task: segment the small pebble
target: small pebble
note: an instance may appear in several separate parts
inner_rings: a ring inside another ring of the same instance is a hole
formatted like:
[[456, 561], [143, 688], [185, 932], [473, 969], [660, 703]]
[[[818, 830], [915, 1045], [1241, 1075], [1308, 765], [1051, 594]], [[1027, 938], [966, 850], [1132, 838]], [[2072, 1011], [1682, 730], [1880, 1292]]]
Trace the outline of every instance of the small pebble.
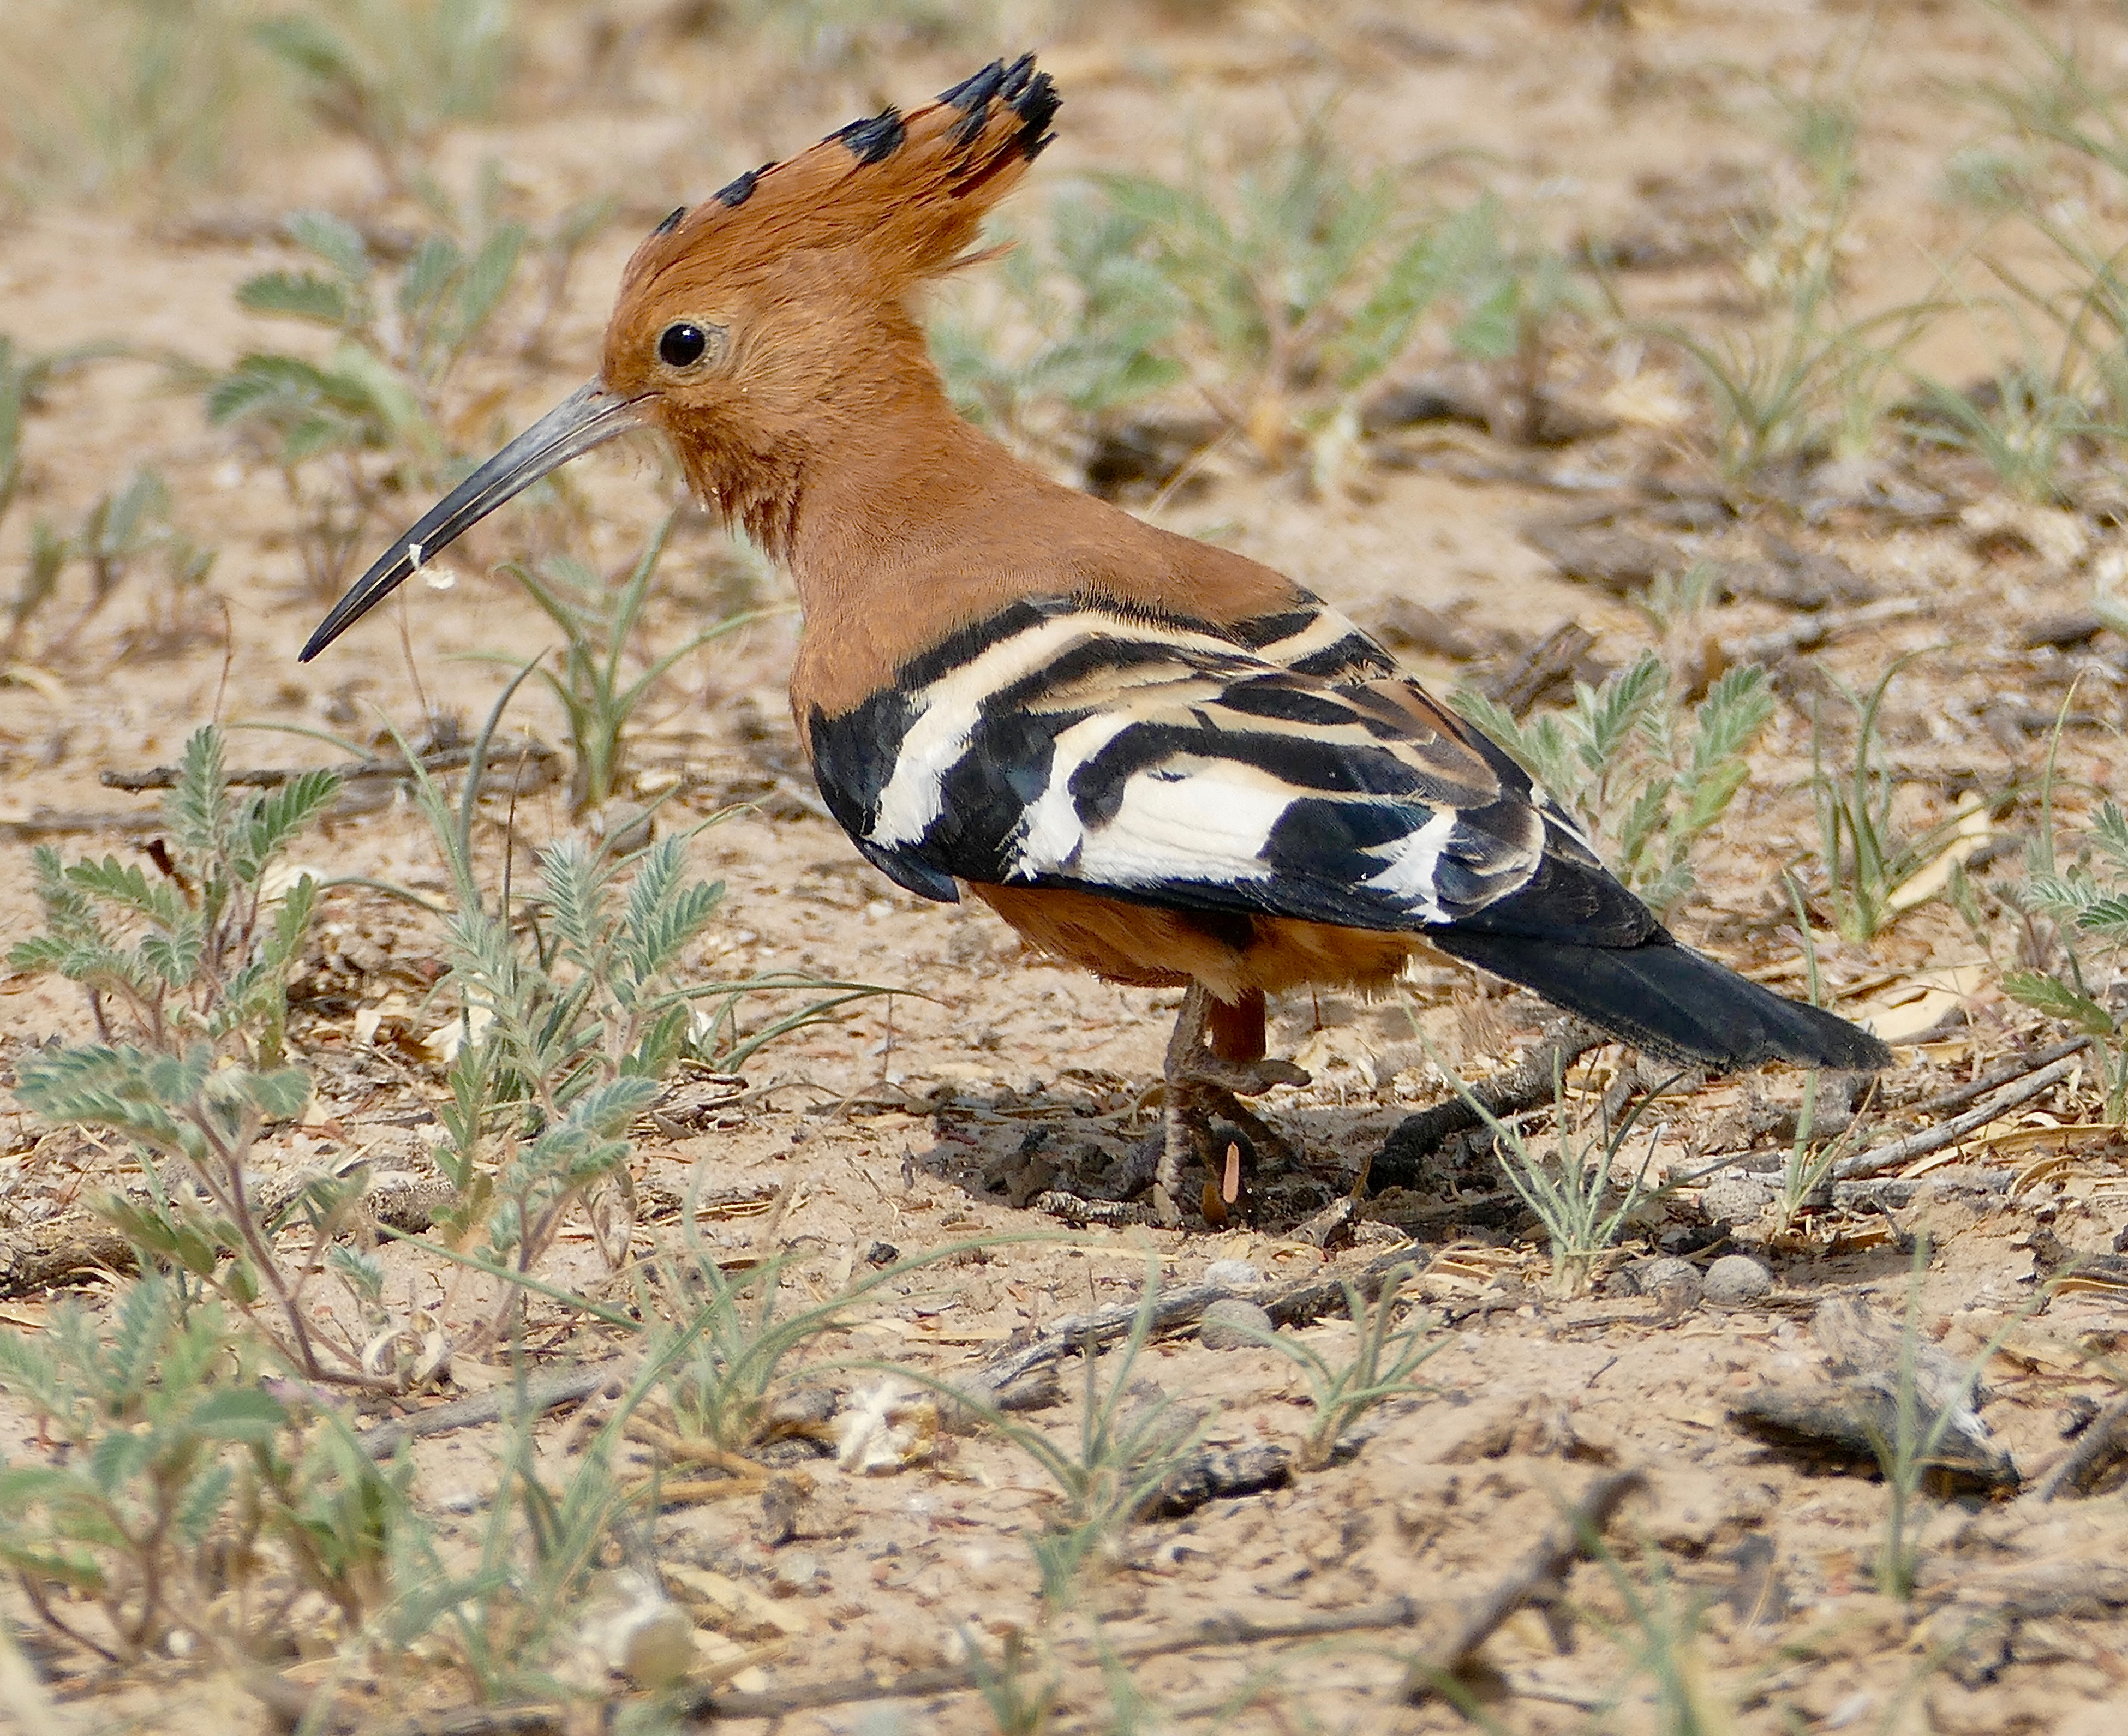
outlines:
[[1264, 1283], [1263, 1274], [1248, 1261], [1233, 1259], [1222, 1259], [1210, 1263], [1204, 1270], [1203, 1281], [1207, 1284], [1227, 1288], [1252, 1287]]
[[1199, 1341], [1209, 1349], [1226, 1349], [1261, 1345], [1263, 1337], [1275, 1330], [1269, 1313], [1256, 1304], [1237, 1298], [1224, 1298], [1209, 1304], [1203, 1315], [1198, 1333]]
[[1634, 1261], [1618, 1274], [1620, 1291], [1626, 1294], [1679, 1299], [1680, 1306], [1687, 1309], [1698, 1304], [1704, 1293], [1704, 1281], [1698, 1268], [1687, 1259], [1674, 1257], [1656, 1257]]
[[821, 1569], [818, 1556], [810, 1551], [789, 1549], [772, 1558], [771, 1569], [772, 1587], [775, 1596], [788, 1596], [816, 1592], [819, 1588], [816, 1582]]
[[1755, 1220], [1776, 1196], [1772, 1184], [1752, 1177], [1730, 1174], [1712, 1180], [1703, 1191], [1700, 1202], [1702, 1213], [1711, 1224], [1749, 1223]]
[[1742, 1255], [1729, 1255], [1715, 1260], [1707, 1272], [1704, 1284], [1705, 1300], [1713, 1307], [1732, 1309], [1748, 1307], [1767, 1297], [1774, 1286], [1771, 1271], [1760, 1261]]

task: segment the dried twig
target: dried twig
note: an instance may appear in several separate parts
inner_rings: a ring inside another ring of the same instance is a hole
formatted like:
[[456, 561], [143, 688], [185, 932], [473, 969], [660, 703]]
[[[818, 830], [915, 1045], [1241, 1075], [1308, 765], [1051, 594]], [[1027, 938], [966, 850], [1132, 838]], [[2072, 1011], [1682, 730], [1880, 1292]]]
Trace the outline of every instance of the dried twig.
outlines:
[[1518, 1610], [1547, 1592], [1574, 1563], [1590, 1555], [1625, 1498], [1644, 1484], [1644, 1476], [1635, 1469], [1603, 1475], [1590, 1484], [1575, 1506], [1504, 1576], [1466, 1610], [1445, 1643], [1431, 1648], [1432, 1657], [1415, 1662], [1408, 1674], [1405, 1696], [1409, 1704], [1420, 1704], [1437, 1694], [1445, 1681], [1466, 1667], [1473, 1654]]
[[512, 1414], [537, 1415], [595, 1395], [621, 1378], [616, 1362], [608, 1361], [593, 1366], [569, 1368], [529, 1378], [520, 1391], [516, 1386], [503, 1387], [421, 1410], [409, 1416], [377, 1425], [359, 1436], [365, 1452], [373, 1459], [388, 1459], [408, 1441], [451, 1430], [492, 1423]]
[[1998, 1095], [1950, 1121], [1899, 1140], [1840, 1159], [1831, 1167], [1829, 1179], [1841, 1180], [1893, 1169], [1953, 1144], [2060, 1084], [2081, 1065], [2081, 1042], [2076, 1051], [2002, 1090]]
[[[1476, 1087], [1473, 1093], [1495, 1117], [1502, 1118], [1552, 1101], [1560, 1077], [1581, 1055], [1612, 1040], [1607, 1034], [1578, 1017], [1565, 1017], [1553, 1022], [1516, 1066]], [[1370, 1196], [1391, 1186], [1416, 1187], [1423, 1181], [1431, 1160], [1450, 1136], [1481, 1126], [1483, 1117], [1461, 1093], [1407, 1118], [1391, 1131], [1380, 1154], [1374, 1157], [1355, 1191]]]
[[[1068, 1356], [1085, 1352], [1090, 1340], [1096, 1348], [1128, 1338], [1139, 1316], [1140, 1303], [1123, 1301], [1087, 1313], [1062, 1316], [986, 1364], [961, 1384], [971, 1395], [995, 1404], [995, 1395]], [[1305, 1323], [1346, 1302], [1342, 1283], [1335, 1278], [1310, 1280], [1272, 1290], [1265, 1286], [1204, 1284], [1180, 1287], [1157, 1296], [1152, 1304], [1152, 1335], [1160, 1336], [1195, 1323], [1212, 1302], [1229, 1299], [1246, 1300], [1263, 1307], [1276, 1326]], [[1389, 1275], [1413, 1264], [1408, 1246], [1380, 1257], [1348, 1278], [1365, 1301], [1374, 1299]]]
[[1928, 1118], [1953, 1113], [2007, 1084], [2028, 1076], [2040, 1069], [2089, 1047], [2092, 1039], [2079, 1036], [2026, 1055], [2013, 1057], [1965, 1085], [1953, 1089], [1921, 1104], [1915, 1112]]
[[1830, 611], [1808, 615], [1784, 628], [1722, 646], [1723, 656], [1731, 666], [1750, 664], [1770, 666], [1799, 652], [1815, 650], [1849, 633], [1917, 616], [1924, 612], [1922, 602], [1917, 598], [1901, 597], [1883, 600], [1836, 614]]
[[1570, 681], [1596, 642], [1594, 635], [1578, 624], [1569, 619], [1530, 647], [1507, 670], [1484, 685], [1487, 695], [1515, 717], [1521, 718], [1556, 685]]
[[[441, 747], [420, 754], [412, 763], [403, 758], [359, 760], [324, 768], [345, 783], [378, 779], [400, 780], [411, 777], [416, 763], [432, 775], [464, 769], [471, 761], [473, 749], [469, 745]], [[488, 768], [497, 775], [515, 770], [520, 761], [542, 765], [558, 757], [555, 750], [541, 743], [528, 741], [492, 742], [484, 756]], [[182, 767], [162, 766], [133, 771], [107, 770], [100, 775], [104, 787], [133, 792], [172, 789], [183, 776]], [[315, 768], [268, 767], [233, 770], [226, 779], [231, 786], [276, 788]]]
[[25, 842], [52, 837], [92, 835], [112, 832], [148, 832], [163, 828], [165, 821], [159, 812], [121, 813], [92, 810], [57, 810], [40, 807], [26, 818], [0, 820], [0, 842]]
[[2035, 1492], [2038, 1501], [2050, 1502], [2064, 1493], [2088, 1496], [2107, 1473], [2128, 1456], [2128, 1396], [2124, 1396], [2104, 1408], [2084, 1427], [2073, 1448], [2042, 1480]]

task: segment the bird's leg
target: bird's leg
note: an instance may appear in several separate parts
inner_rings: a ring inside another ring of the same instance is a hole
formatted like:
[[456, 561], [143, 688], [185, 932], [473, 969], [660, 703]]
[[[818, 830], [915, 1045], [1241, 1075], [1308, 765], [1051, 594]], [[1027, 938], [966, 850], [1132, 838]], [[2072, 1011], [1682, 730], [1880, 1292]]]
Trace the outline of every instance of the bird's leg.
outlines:
[[1292, 1163], [1299, 1156], [1285, 1140], [1237, 1100], [1241, 1095], [1256, 1095], [1278, 1084], [1307, 1084], [1310, 1077], [1303, 1068], [1265, 1056], [1265, 1004], [1262, 994], [1251, 991], [1239, 1003], [1221, 1003], [1195, 981], [1188, 989], [1165, 1056], [1162, 1145], [1155, 1177], [1154, 1206], [1162, 1222], [1180, 1221], [1181, 1176], [1185, 1165], [1207, 1132], [1208, 1113], [1219, 1114], [1232, 1122], [1259, 1150]]

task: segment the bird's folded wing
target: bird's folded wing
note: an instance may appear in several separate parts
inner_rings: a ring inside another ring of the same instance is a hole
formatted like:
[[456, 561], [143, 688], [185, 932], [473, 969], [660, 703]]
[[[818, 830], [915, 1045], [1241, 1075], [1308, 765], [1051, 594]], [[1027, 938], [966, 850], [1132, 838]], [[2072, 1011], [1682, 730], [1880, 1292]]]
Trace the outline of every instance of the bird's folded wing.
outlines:
[[1381, 931], [1447, 925], [1603, 946], [1634, 946], [1657, 932], [1651, 914], [1602, 869], [1581, 839], [1511, 759], [1441, 710], [1347, 623], [1319, 607], [1225, 631], [1131, 617], [1065, 600], [1018, 605], [908, 666], [894, 688], [838, 718], [810, 719], [815, 768], [829, 807], [870, 860], [904, 885], [931, 898], [952, 898], [956, 882], [1060, 886], [1165, 905], [1276, 916]]

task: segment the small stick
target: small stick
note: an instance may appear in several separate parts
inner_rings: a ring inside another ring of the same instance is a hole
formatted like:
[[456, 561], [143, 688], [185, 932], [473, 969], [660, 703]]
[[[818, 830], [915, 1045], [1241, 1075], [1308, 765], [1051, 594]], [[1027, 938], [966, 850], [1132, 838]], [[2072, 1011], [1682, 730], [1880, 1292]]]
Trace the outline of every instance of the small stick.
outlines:
[[1569, 619], [1527, 650], [1513, 666], [1486, 685], [1487, 696], [1519, 719], [1555, 685], [1571, 679], [1577, 666], [1597, 643], [1594, 635], [1577, 623]]
[[[517, 1409], [520, 1394], [514, 1386], [476, 1394], [420, 1411], [410, 1416], [379, 1424], [358, 1436], [368, 1456], [380, 1460], [389, 1458], [410, 1440], [458, 1429], [493, 1423]], [[522, 1397], [525, 1414], [534, 1416], [591, 1397], [620, 1378], [616, 1364], [607, 1362], [593, 1367], [570, 1369], [526, 1381]]]
[[1731, 666], [1755, 663], [1769, 666], [1798, 652], [1814, 650], [1849, 633], [1916, 616], [1924, 612], [1920, 599], [1902, 596], [1873, 602], [1839, 614], [1814, 614], [1793, 625], [1722, 646], [1723, 655]]
[[1841, 1159], [1832, 1165], [1829, 1179], [1842, 1180], [1889, 1169], [1953, 1144], [2061, 1083], [2081, 1065], [2080, 1052], [2065, 1056], [2002, 1091], [1999, 1096], [1946, 1122], [1900, 1140]]
[[1406, 1703], [1420, 1705], [1437, 1693], [1443, 1681], [1465, 1667], [1472, 1656], [1515, 1612], [1562, 1577], [1568, 1568], [1589, 1555], [1626, 1497], [1645, 1483], [1641, 1472], [1630, 1470], [1610, 1473], [1593, 1481], [1573, 1509], [1537, 1544], [1508, 1573], [1467, 1609], [1445, 1644], [1435, 1648], [1432, 1659], [1415, 1663], [1407, 1676]]
[[[966, 1384], [970, 1393], [997, 1404], [997, 1394], [1069, 1355], [1127, 1338], [1138, 1317], [1141, 1304], [1131, 1301], [1060, 1318], [1047, 1326], [1030, 1340], [985, 1364]], [[1204, 1284], [1181, 1287], [1161, 1294], [1153, 1301], [1151, 1330], [1156, 1335], [1172, 1332], [1197, 1321], [1213, 1302], [1237, 1298], [1258, 1303], [1279, 1326], [1306, 1322], [1345, 1302], [1345, 1288], [1337, 1279], [1305, 1280], [1266, 1293], [1264, 1286]], [[1391, 1274], [1415, 1264], [1413, 1250], [1408, 1245], [1379, 1257], [1349, 1278], [1364, 1300], [1373, 1301]]]
[[2089, 1046], [2092, 1039], [2080, 1036], [2007, 1061], [1966, 1085], [1951, 1090], [1921, 1105], [1917, 1113], [1930, 1117], [1953, 1113], [1995, 1089]]
[[[403, 759], [356, 761], [325, 768], [345, 782], [378, 778], [400, 779], [411, 776], [416, 765], [432, 773], [463, 769], [470, 761], [471, 747], [454, 747], [423, 754], [412, 762]], [[164, 766], [135, 771], [105, 770], [99, 779], [105, 787], [132, 792], [173, 789], [182, 775], [180, 768]], [[233, 786], [278, 788], [310, 768], [243, 768], [228, 772], [226, 780]], [[553, 750], [527, 742], [519, 746], [519, 753], [539, 761], [553, 757]], [[490, 756], [492, 759], [502, 752], [499, 745]]]
[[[1553, 1101], [1560, 1077], [1581, 1055], [1612, 1040], [1605, 1032], [1583, 1021], [1569, 1016], [1552, 1022], [1518, 1065], [1473, 1089], [1474, 1093], [1498, 1119]], [[1353, 1190], [1356, 1197], [1370, 1197], [1388, 1186], [1416, 1186], [1424, 1175], [1428, 1161], [1451, 1136], [1481, 1126], [1483, 1117], [1460, 1093], [1441, 1103], [1406, 1117], [1390, 1134]]]
[[2040, 1503], [2050, 1502], [2064, 1493], [2088, 1494], [2101, 1476], [2128, 1454], [2128, 1397], [2122, 1397], [2100, 1411], [2087, 1425], [2071, 1452], [2046, 1475], [2034, 1492]]

